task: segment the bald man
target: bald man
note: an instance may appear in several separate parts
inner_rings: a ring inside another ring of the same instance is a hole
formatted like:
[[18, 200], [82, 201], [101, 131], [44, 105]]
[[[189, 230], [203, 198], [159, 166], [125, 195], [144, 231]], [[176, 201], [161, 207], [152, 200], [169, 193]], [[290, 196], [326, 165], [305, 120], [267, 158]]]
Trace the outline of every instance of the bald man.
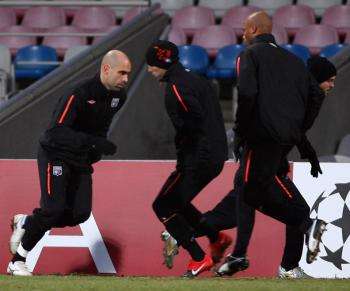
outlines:
[[[307, 254], [307, 262], [312, 263], [317, 255], [322, 234], [325, 228], [325, 223], [320, 220], [310, 220], [309, 215], [309, 207], [296, 187], [287, 175], [288, 169], [287, 155], [294, 145], [299, 145], [305, 137], [305, 133], [312, 125], [318, 113], [324, 98], [324, 94], [301, 60], [292, 54], [276, 45], [275, 40], [271, 33], [272, 27], [271, 20], [265, 12], [258, 12], [249, 16], [245, 23], [244, 39], [248, 47], [239, 57], [237, 61], [238, 85], [238, 106], [235, 125], [235, 156], [240, 158], [243, 198], [247, 204], [280, 221], [287, 224], [286, 249], [280, 269], [286, 274], [297, 267], [301, 256], [303, 243], [303, 235], [306, 234]], [[235, 257], [231, 255], [217, 272], [223, 275], [232, 273], [235, 269]], [[322, 171], [314, 165], [312, 174], [316, 176]], [[246, 215], [253, 218], [253, 213]]]
[[21, 276], [28, 276], [32, 275], [25, 262], [28, 254], [48, 230], [55, 227], [75, 226], [87, 220], [90, 216], [92, 204], [92, 177], [93, 169], [92, 164], [100, 160], [102, 155], [112, 155], [116, 153], [116, 146], [107, 139], [107, 132], [114, 116], [122, 107], [126, 99], [125, 87], [131, 70], [131, 63], [127, 56], [121, 51], [111, 50], [103, 57], [99, 73], [92, 78], [83, 81], [73, 87], [68, 94], [62, 97], [55, 108], [50, 124], [39, 141], [38, 164], [41, 192], [40, 208], [35, 208], [32, 215], [18, 214], [14, 216], [12, 224], [13, 231], [10, 241], [10, 251], [14, 255], [6, 270], [9, 274]]

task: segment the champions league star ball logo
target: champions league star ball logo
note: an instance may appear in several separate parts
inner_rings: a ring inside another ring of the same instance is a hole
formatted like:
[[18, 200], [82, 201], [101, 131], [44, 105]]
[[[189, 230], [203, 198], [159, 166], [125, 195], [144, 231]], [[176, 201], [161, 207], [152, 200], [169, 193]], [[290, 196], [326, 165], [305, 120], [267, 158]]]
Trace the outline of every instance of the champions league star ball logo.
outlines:
[[315, 263], [322, 265], [322, 269], [328, 269], [328, 273], [333, 273], [335, 277], [345, 275], [345, 277], [350, 277], [350, 209], [349, 211], [350, 205], [350, 183], [337, 183], [330, 189], [321, 193], [312, 206], [310, 214], [311, 218], [317, 218], [322, 219], [327, 222], [327, 230], [322, 237], [322, 244], [320, 244], [320, 252], [317, 260]]

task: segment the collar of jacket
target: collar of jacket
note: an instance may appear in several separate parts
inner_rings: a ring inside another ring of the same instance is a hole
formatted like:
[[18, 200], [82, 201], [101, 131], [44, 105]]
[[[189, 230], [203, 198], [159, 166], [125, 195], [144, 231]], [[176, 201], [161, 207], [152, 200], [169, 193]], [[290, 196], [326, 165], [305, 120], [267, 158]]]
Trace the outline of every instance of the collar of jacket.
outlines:
[[260, 43], [271, 43], [276, 44], [276, 42], [274, 36], [271, 34], [269, 34], [265, 33], [267, 34], [262, 34], [257, 36], [252, 40], [251, 44]]
[[102, 83], [100, 78], [100, 74], [96, 74], [91, 80], [92, 82], [92, 86], [90, 87], [93, 92], [94, 96], [101, 99], [101, 100], [107, 98], [108, 99], [116, 97], [118, 97], [123, 89], [122, 89], [119, 91], [108, 90]]
[[110, 91], [103, 85], [101, 81], [100, 74], [96, 74], [92, 80], [93, 84], [93, 88], [95, 88], [96, 92], [93, 93], [97, 94], [96, 93], [100, 96], [106, 96]]
[[163, 77], [160, 81], [163, 82], [170, 82], [172, 78], [180, 72], [184, 71], [185, 69], [180, 62], [176, 62], [178, 63], [173, 64], [166, 72]]

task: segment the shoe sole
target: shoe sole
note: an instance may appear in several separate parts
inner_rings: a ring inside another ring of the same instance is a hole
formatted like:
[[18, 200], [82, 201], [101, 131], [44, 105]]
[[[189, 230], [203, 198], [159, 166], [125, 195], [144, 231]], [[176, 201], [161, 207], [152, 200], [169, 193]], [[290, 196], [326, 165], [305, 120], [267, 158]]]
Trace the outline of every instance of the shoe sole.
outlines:
[[173, 268], [173, 264], [174, 256], [178, 254], [179, 252], [177, 248], [172, 254], [168, 254], [167, 249], [167, 240], [168, 240], [170, 236], [163, 233], [161, 233], [161, 239], [164, 243], [165, 244], [163, 248], [163, 253], [164, 261], [163, 263], [168, 269], [172, 269]]
[[227, 272], [227, 273], [215, 271], [215, 276], [218, 277], [228, 276], [232, 276], [237, 273], [243, 271], [247, 269], [249, 267], [241, 267], [243, 268], [239, 268], [232, 272]]
[[8, 273], [6, 274], [13, 275], [13, 272], [8, 266], [6, 272]]
[[318, 236], [314, 238], [317, 242], [317, 247], [316, 245], [315, 251], [311, 252], [308, 248], [307, 253], [306, 260], [308, 264], [310, 264], [315, 261], [319, 252], [320, 252], [319, 245], [321, 241], [321, 238], [324, 232], [325, 230], [326, 232], [326, 224], [322, 224], [320, 227], [320, 232], [316, 235]]
[[[12, 251], [11, 244], [13, 244], [12, 237], [13, 239], [14, 233], [17, 229], [15, 226], [16, 225], [15, 221], [15, 217], [16, 216], [12, 217], [10, 224], [10, 229], [11, 227], [12, 233], [10, 239], [8, 243], [9, 251], [12, 255], [16, 254], [19, 243], [18, 244], [16, 250]], [[22, 238], [24, 234], [25, 233], [23, 233]]]
[[248, 269], [249, 265], [245, 266], [238, 267], [237, 269], [236, 269], [230, 272], [220, 272], [217, 270], [215, 270], [215, 276], [218, 277], [229, 276], [233, 276], [234, 274], [244, 270]]
[[192, 279], [198, 277], [198, 275], [203, 273], [207, 271], [210, 271], [214, 265], [214, 264], [210, 266], [208, 266], [204, 268], [199, 272], [198, 272], [195, 276], [192, 272], [188, 271], [183, 275], [180, 277], [185, 278]]
[[[11, 275], [12, 276], [27, 277], [32, 276], [34, 275], [30, 272], [28, 271], [27, 270], [24, 274], [23, 271], [19, 270], [15, 270], [10, 267], [12, 265], [13, 267], [13, 263], [11, 261], [8, 265], [6, 270], [7, 274]], [[18, 273], [19, 272], [21, 273]]]
[[[12, 234], [10, 238], [10, 241], [8, 243], [9, 251], [12, 255], [16, 254], [12, 251], [11, 246], [11, 239], [13, 235], [15, 225], [14, 218], [13, 216], [10, 222], [10, 227], [12, 231]], [[9, 274], [13, 274], [12, 272]], [[8, 270], [9, 272], [9, 269]]]
[[23, 275], [15, 274], [15, 271], [13, 271], [8, 268], [7, 270], [7, 274], [12, 276], [27, 277], [33, 276], [33, 274]]

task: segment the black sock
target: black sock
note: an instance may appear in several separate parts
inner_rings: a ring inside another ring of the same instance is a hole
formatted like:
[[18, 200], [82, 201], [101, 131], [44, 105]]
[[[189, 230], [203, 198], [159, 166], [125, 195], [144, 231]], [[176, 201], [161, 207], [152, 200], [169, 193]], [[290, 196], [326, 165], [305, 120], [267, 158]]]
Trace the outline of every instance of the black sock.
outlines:
[[171, 235], [177, 240], [179, 244], [189, 252], [193, 260], [200, 261], [204, 259], [205, 254], [204, 252], [195, 240], [192, 229], [189, 226], [187, 222], [181, 214], [176, 213], [167, 220], [164, 224]]
[[189, 242], [181, 244], [189, 253], [194, 261], [201, 261], [204, 259], [205, 255], [204, 251], [201, 248], [194, 238]]
[[25, 259], [27, 258], [23, 257], [16, 252], [16, 253], [13, 257], [11, 261], [12, 261], [12, 263], [16, 262], [17, 261], [21, 261], [25, 262], [27, 260]]
[[206, 235], [210, 242], [211, 243], [215, 243], [218, 239], [218, 231], [217, 231], [209, 224], [205, 218], [202, 218], [200, 222], [199, 229]]
[[239, 258], [243, 258], [241, 257], [245, 258], [246, 256], [246, 254], [244, 253], [234, 251], [231, 255], [234, 257]]

